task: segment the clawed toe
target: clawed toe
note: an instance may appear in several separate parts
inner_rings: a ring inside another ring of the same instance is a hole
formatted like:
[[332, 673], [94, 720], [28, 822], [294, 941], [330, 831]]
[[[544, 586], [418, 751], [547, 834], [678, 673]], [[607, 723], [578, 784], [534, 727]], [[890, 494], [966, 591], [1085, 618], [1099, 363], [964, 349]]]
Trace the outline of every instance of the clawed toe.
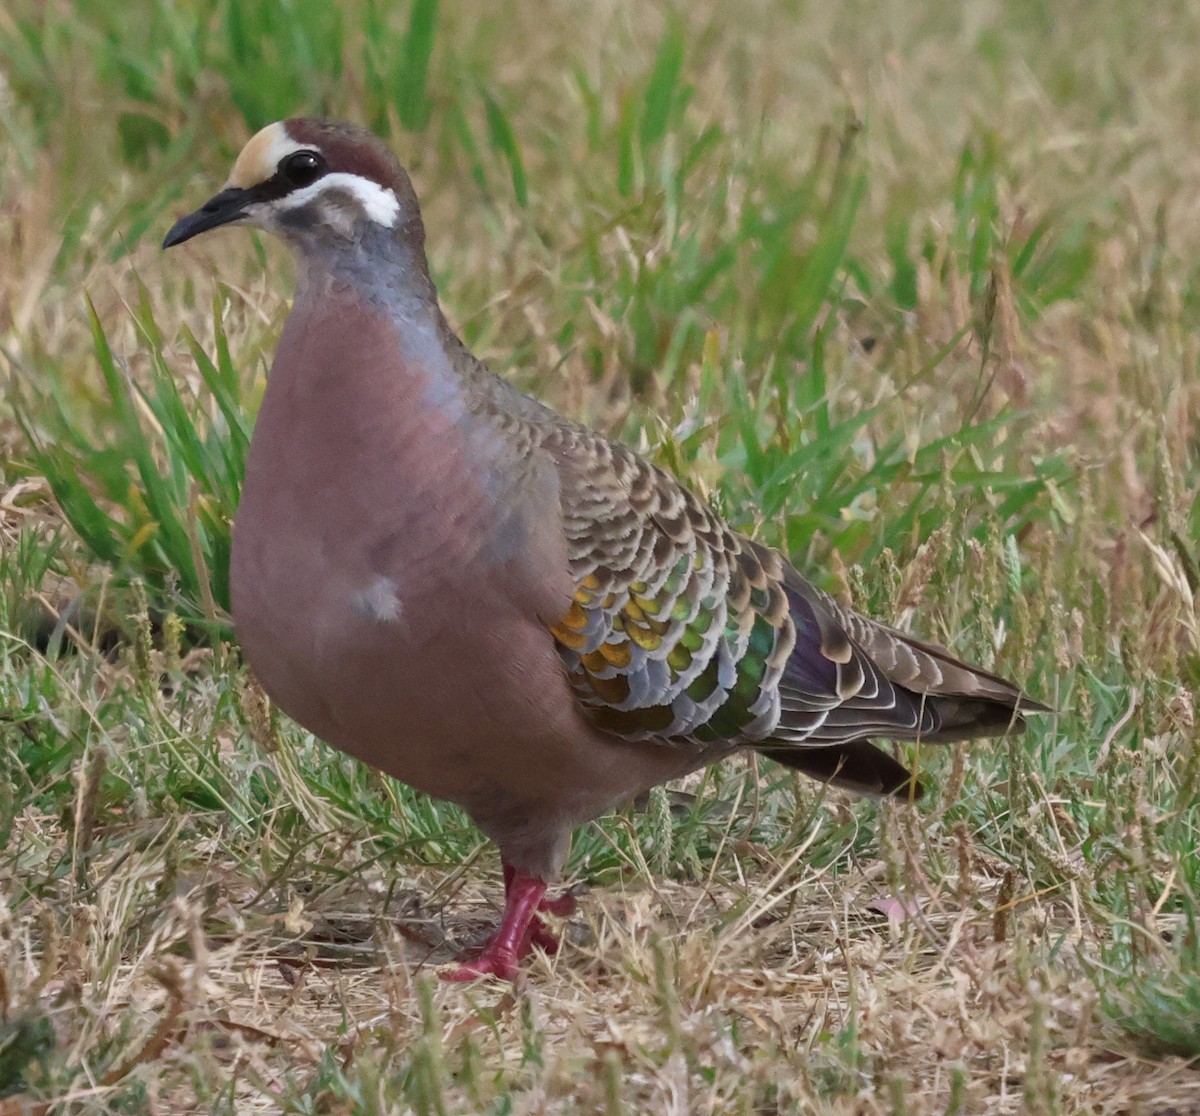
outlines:
[[485, 947], [484, 951], [475, 959], [463, 962], [453, 968], [442, 970], [437, 974], [442, 981], [459, 983], [468, 982], [487, 977], [492, 977], [509, 982], [515, 979], [518, 971], [518, 962], [516, 956], [510, 951]]

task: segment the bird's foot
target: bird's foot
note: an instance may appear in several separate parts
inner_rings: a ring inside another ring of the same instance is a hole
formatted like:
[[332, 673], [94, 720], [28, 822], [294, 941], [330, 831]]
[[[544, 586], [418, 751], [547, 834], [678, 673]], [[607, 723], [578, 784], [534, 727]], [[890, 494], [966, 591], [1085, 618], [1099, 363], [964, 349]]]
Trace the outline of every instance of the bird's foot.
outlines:
[[545, 913], [558, 918], [565, 918], [574, 913], [577, 904], [574, 896], [568, 893], [552, 898], [545, 897], [540, 901], [530, 924], [530, 931], [522, 957], [527, 954], [531, 946], [536, 946], [549, 955], [556, 955], [560, 946], [560, 941], [546, 926], [540, 914]]
[[506, 906], [500, 925], [476, 957], [440, 974], [442, 979], [453, 982], [468, 982], [487, 975], [506, 980], [515, 980], [522, 959], [536, 946], [548, 954], [556, 954], [560, 946], [559, 940], [548, 930], [539, 912], [565, 918], [575, 911], [576, 901], [569, 893], [550, 899], [545, 896], [546, 882], [516, 871], [505, 864]]
[[495, 936], [484, 947], [479, 956], [471, 960], [462, 962], [452, 968], [441, 971], [438, 975], [443, 980], [449, 982], [468, 982], [487, 976], [492, 976], [501, 980], [514, 981], [519, 970], [519, 959], [514, 951], [495, 944]]

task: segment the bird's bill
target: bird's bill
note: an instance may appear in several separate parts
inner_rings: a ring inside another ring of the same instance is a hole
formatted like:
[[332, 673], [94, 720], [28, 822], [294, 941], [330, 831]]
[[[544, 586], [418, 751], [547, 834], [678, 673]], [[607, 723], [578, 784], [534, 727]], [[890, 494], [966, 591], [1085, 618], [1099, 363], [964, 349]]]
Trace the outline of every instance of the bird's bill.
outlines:
[[164, 249], [178, 245], [205, 231], [236, 221], [245, 215], [247, 208], [253, 199], [250, 191], [243, 188], [231, 187], [223, 190], [194, 212], [180, 219], [167, 234], [162, 245]]

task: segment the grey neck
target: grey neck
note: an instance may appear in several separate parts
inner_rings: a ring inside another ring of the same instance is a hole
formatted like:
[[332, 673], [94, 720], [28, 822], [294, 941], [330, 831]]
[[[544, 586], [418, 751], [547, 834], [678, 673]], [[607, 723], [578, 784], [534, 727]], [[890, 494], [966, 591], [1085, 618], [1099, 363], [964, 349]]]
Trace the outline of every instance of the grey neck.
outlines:
[[366, 221], [353, 238], [324, 234], [319, 240], [314, 237], [291, 237], [301, 266], [296, 300], [321, 299], [330, 288], [348, 288], [381, 311], [396, 327], [396, 339], [402, 356], [425, 373], [429, 380], [426, 399], [447, 413], [456, 413], [463, 417], [477, 409], [480, 382], [495, 379], [471, 355], [451, 329], [440, 308], [435, 287], [430, 276], [419, 229], [386, 229]]
[[353, 237], [326, 230], [315, 236], [312, 228], [288, 236], [301, 264], [301, 282], [326, 277], [336, 283], [347, 283], [360, 291], [370, 300], [402, 319], [443, 320], [435, 287], [430, 276], [421, 236], [414, 236], [408, 228], [388, 229], [362, 219], [355, 228]]

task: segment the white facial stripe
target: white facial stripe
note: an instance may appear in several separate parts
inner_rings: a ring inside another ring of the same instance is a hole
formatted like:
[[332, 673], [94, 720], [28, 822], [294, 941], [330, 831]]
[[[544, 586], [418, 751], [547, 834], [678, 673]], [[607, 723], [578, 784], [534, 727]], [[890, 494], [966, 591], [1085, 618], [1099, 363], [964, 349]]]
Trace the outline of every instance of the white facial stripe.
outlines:
[[274, 175], [281, 160], [287, 155], [300, 150], [311, 149], [311, 145], [301, 144], [291, 138], [282, 123], [276, 122], [262, 129], [249, 140], [236, 160], [226, 185], [230, 187], [248, 189], [269, 179]]
[[358, 201], [367, 217], [375, 223], [388, 228], [394, 227], [398, 218], [400, 205], [394, 192], [362, 176], [343, 172], [335, 172], [323, 176], [307, 187], [291, 192], [271, 205], [277, 209], [290, 209], [302, 206], [329, 190], [339, 190], [350, 194]]

